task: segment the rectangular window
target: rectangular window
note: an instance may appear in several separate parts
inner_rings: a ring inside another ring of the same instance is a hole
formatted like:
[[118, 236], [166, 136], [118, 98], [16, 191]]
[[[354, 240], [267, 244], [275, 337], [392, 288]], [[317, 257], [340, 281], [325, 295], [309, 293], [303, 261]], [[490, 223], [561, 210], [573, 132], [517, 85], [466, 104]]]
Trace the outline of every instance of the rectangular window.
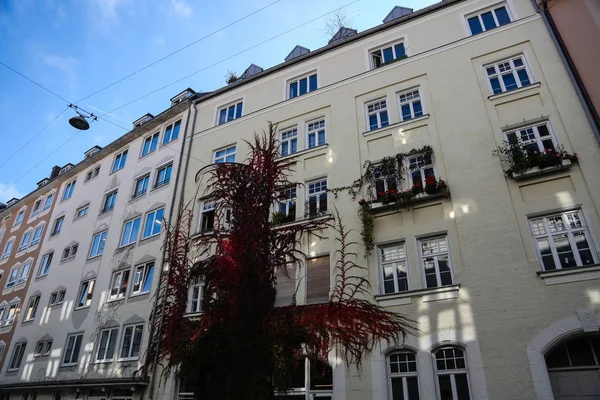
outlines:
[[18, 277], [19, 271], [19, 267], [13, 267], [10, 272], [8, 279], [7, 278], [6, 288], [9, 288], [15, 285]]
[[2, 326], [8, 326], [12, 325], [16, 316], [19, 305], [19, 302], [11, 303], [2, 322]]
[[159, 137], [159, 133], [158, 132], [144, 139], [144, 140], [141, 157], [145, 156], [150, 153], [155, 151], [157, 147]]
[[49, 356], [52, 345], [52, 340], [48, 340], [44, 341], [42, 340], [37, 343], [35, 348], [34, 357], [38, 357]]
[[154, 267], [154, 262], [152, 262], [144, 265], [136, 266], [134, 276], [134, 281], [132, 289], [132, 295], [142, 294], [150, 292]]
[[34, 296], [30, 297], [27, 309], [25, 315], [24, 321], [29, 321], [34, 320], [34, 319], [36, 315], [40, 299], [40, 298], [39, 294], [38, 296]]
[[62, 227], [64, 220], [64, 216], [61, 216], [54, 221], [53, 230], [52, 228], [51, 236], [54, 236], [59, 234], [62, 228]]
[[372, 173], [373, 179], [371, 183], [372, 187], [372, 199], [376, 201], [381, 201], [381, 199], [385, 194], [386, 191], [391, 190], [398, 190], [399, 184], [398, 174], [396, 162], [395, 161], [392, 165], [384, 163], [373, 166]]
[[139, 357], [143, 330], [143, 323], [138, 325], [125, 326], [124, 330], [123, 339], [121, 347], [120, 359], [136, 359]]
[[580, 209], [538, 218], [531, 218], [529, 222], [539, 258], [545, 271], [597, 264], [598, 263], [596, 252], [593, 246], [589, 232]]
[[124, 298], [126, 294], [130, 272], [129, 270], [124, 270], [113, 273], [111, 284], [110, 294], [109, 299], [112, 300]]
[[159, 234], [160, 234], [161, 228], [163, 221], [164, 207], [159, 209], [151, 212], [147, 214], [143, 234], [143, 239]]
[[278, 211], [284, 217], [282, 223], [295, 221], [296, 215], [297, 188], [291, 188], [281, 191], [278, 201]]
[[50, 299], [49, 302], [49, 306], [52, 306], [61, 304], [64, 300], [66, 293], [65, 289], [60, 291], [51, 293]]
[[23, 210], [18, 213], [18, 214], [13, 225], [13, 227], [19, 226], [22, 222], [24, 217], [25, 210]]
[[203, 294], [204, 289], [204, 285], [200, 282], [196, 281], [190, 288], [188, 296], [188, 302], [187, 313], [198, 313], [202, 312]]
[[327, 200], [327, 179], [321, 179], [321, 180], [310, 182], [308, 184], [308, 197], [307, 201], [308, 205], [308, 216], [313, 217], [318, 215], [327, 211], [328, 207]]
[[15, 371], [19, 369], [21, 364], [21, 363], [25, 350], [27, 342], [20, 342], [22, 343], [17, 343], [14, 348], [13, 352], [7, 371]]
[[41, 207], [41, 200], [37, 200], [39, 201], [36, 201], [33, 207], [32, 214], [32, 216], [34, 216], [38, 215]]
[[34, 353], [34, 357], [39, 357], [43, 354], [42, 353], [44, 346], [44, 341], [39, 341], [36, 345], [36, 347]]
[[62, 199], [63, 201], [71, 197], [75, 188], [76, 183], [75, 179], [74, 181], [68, 183], [65, 188], [64, 190]]
[[367, 103], [366, 106], [368, 126], [368, 130], [375, 130], [389, 125], [389, 122], [387, 108], [387, 103], [386, 99], [382, 99], [373, 102]]
[[31, 237], [31, 231], [27, 232], [23, 235], [21, 243], [18, 249], [18, 251], [20, 251], [24, 250], [29, 246], [29, 242]]
[[113, 173], [123, 168], [124, 168], [126, 161], [128, 151], [126, 150], [116, 155], [113, 164], [111, 171], [111, 173]]
[[47, 340], [45, 343], [44, 348], [42, 354], [42, 356], [48, 356], [52, 347], [53, 341], [51, 340]]
[[513, 131], [505, 132], [508, 142], [512, 144], [520, 143], [523, 144], [524, 148], [528, 155], [532, 155], [536, 152], [541, 153], [546, 150], [550, 150], [554, 153], [558, 147], [555, 139], [551, 133], [547, 123], [543, 123], [541, 124], [526, 126]]
[[324, 303], [329, 301], [330, 281], [330, 260], [329, 255], [321, 257], [314, 258], [306, 260], [306, 290], [307, 304], [316, 303]]
[[88, 171], [84, 180], [84, 182], [85, 182], [89, 181], [92, 177], [93, 171], [91, 170], [89, 171]]
[[147, 193], [150, 175], [145, 176], [137, 179], [136, 181], [135, 188], [133, 196], [133, 198], [136, 198], [141, 196]]
[[297, 128], [296, 127], [280, 131], [281, 157], [296, 153], [298, 149], [297, 142]]
[[88, 206], [84, 206], [84, 207], [79, 208], [76, 213], [75, 219], [83, 217], [83, 216], [87, 215], [88, 211], [89, 211], [89, 207]]
[[511, 22], [506, 6], [502, 6], [480, 12], [476, 15], [466, 18], [472, 35], [475, 35], [494, 28], [505, 25]]
[[49, 271], [53, 256], [53, 252], [46, 254], [42, 257], [39, 268], [38, 273], [38, 277], [46, 276], [49, 272]]
[[300, 96], [312, 91], [317, 90], [318, 86], [316, 73], [311, 73], [311, 74], [299, 77], [292, 80], [288, 81], [288, 98], [292, 99], [298, 96]]
[[96, 355], [96, 361], [99, 362], [113, 361], [116, 346], [119, 327], [102, 330], [100, 333], [100, 338], [98, 344], [98, 349]]
[[91, 247], [89, 257], [90, 258], [98, 256], [102, 254], [104, 249], [107, 236], [107, 231], [103, 231], [94, 235], [93, 238]]
[[115, 205], [117, 197], [117, 190], [105, 195], [102, 211], [103, 212], [107, 212], [113, 209]]
[[181, 122], [182, 121], [178, 121], [173, 124], [168, 126], [165, 131], [165, 133], [163, 139], [163, 145], [175, 140], [178, 138]]
[[493, 94], [497, 94], [530, 85], [531, 81], [530, 74], [522, 56], [507, 59], [484, 67], [492, 90]]
[[308, 149], [312, 148], [326, 144], [326, 139], [325, 120], [324, 119], [313, 122], [307, 124], [307, 133]]
[[78, 249], [78, 245], [76, 244], [72, 246], [70, 246], [68, 247], [63, 250], [63, 254], [62, 259], [63, 260], [69, 259], [75, 257], [76, 254]]
[[9, 257], [11, 253], [13, 245], [14, 245], [14, 239], [9, 241], [8, 241], [5, 246], [1, 259], [5, 259]]
[[24, 283], [27, 281], [31, 268], [32, 264], [32, 260], [27, 262], [22, 265], [21, 270], [18, 281], [17, 280], [17, 285], [20, 284]]
[[54, 194], [52, 193], [48, 195], [45, 201], [44, 208], [43, 210], [46, 210], [50, 208], [52, 204]]
[[227, 105], [219, 108], [218, 113], [218, 124], [220, 125], [238, 118], [242, 117], [243, 108], [243, 104], [241, 101], [234, 104]]
[[407, 262], [406, 252], [404, 243], [394, 244], [380, 247], [380, 259], [383, 283], [383, 288], [382, 292], [386, 294], [403, 292], [409, 289], [408, 281]]
[[40, 242], [44, 227], [46, 227], [44, 225], [40, 225], [35, 229], [31, 243], [32, 246], [37, 244]]
[[171, 174], [172, 170], [172, 164], [169, 164], [169, 165], [159, 168], [156, 174], [156, 177], [154, 187], [155, 188], [161, 187], [169, 183], [170, 181]]
[[216, 204], [215, 200], [205, 200], [202, 205], [202, 209], [200, 217], [200, 232], [204, 233], [213, 231], [214, 227], [215, 213], [215, 208]]
[[236, 146], [232, 146], [225, 149], [219, 150], [214, 152], [214, 163], [235, 162]]
[[413, 89], [398, 94], [399, 99], [400, 113], [401, 120], [404, 121], [419, 117], [423, 115], [423, 109], [421, 101], [420, 91], [417, 87], [417, 89]]
[[65, 351], [62, 364], [65, 366], [76, 365], [79, 355], [83, 338], [83, 333], [74, 334], [68, 335], [65, 347]]
[[449, 249], [447, 236], [438, 237], [418, 240], [419, 248], [426, 288], [446, 286], [453, 284], [453, 276], [449, 253]]
[[95, 280], [89, 280], [81, 283], [76, 304], [76, 308], [81, 308], [90, 306], [92, 300], [95, 284]]
[[130, 220], [125, 223], [120, 244], [121, 247], [130, 244], [135, 243], [137, 240], [141, 218], [139, 217], [134, 219]]
[[418, 187], [424, 188], [427, 183], [427, 178], [431, 176], [435, 177], [435, 172], [431, 153], [426, 153], [407, 157], [407, 161], [409, 173], [409, 185], [411, 188]]
[[401, 42], [388, 45], [370, 52], [371, 61], [371, 65], [372, 69], [378, 68], [384, 64], [399, 59], [406, 58], [404, 43]]

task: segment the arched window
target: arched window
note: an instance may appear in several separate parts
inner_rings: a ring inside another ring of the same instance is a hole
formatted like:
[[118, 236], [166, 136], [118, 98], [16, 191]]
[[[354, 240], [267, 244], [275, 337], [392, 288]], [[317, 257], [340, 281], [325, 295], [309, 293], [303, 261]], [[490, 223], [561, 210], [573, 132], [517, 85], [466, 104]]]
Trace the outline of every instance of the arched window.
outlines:
[[468, 372], [464, 350], [458, 347], [444, 347], [437, 350], [434, 355], [436, 376], [439, 400], [470, 400], [470, 396], [468, 380]]
[[389, 354], [388, 358], [388, 373], [389, 391], [392, 400], [419, 400], [418, 374], [416, 358], [416, 354], [411, 351], [400, 351]]
[[558, 369], [562, 369], [576, 367], [600, 367], [600, 336], [596, 335], [592, 336], [583, 336], [572, 339], [556, 347], [545, 356], [547, 367], [550, 371]]

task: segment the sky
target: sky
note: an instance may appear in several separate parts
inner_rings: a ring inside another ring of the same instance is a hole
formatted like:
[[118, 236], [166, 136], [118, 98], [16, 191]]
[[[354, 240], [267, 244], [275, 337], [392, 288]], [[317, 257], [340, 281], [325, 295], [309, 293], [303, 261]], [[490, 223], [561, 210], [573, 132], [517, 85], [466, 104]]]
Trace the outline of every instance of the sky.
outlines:
[[[323, 31], [331, 14], [289, 32], [285, 32], [341, 7], [352, 26], [360, 32], [379, 24], [395, 4], [419, 10], [437, 0], [257, 0], [252, 2], [237, 0], [0, 0], [0, 61], [58, 95], [60, 99], [0, 64], [0, 202], [22, 197], [36, 188], [36, 183], [49, 175], [53, 166], [81, 162], [84, 152], [96, 145], [104, 146], [131, 130], [132, 122], [148, 112], [156, 115], [170, 106], [169, 99], [188, 87], [198, 91], [211, 91], [224, 86], [227, 72], [232, 71], [240, 75], [252, 62], [266, 69], [282, 62], [297, 43], [312, 50], [325, 45], [329, 39]], [[115, 110], [103, 117], [114, 124], [99, 120], [86, 131], [75, 130], [67, 122], [76, 113], [67, 107], [69, 102], [98, 115]], [[95, 92], [189, 44], [209, 35], [219, 31], [178, 53], [90, 97]], [[232, 23], [255, 12], [251, 16], [228, 27]], [[263, 44], [258, 43], [279, 36]]]

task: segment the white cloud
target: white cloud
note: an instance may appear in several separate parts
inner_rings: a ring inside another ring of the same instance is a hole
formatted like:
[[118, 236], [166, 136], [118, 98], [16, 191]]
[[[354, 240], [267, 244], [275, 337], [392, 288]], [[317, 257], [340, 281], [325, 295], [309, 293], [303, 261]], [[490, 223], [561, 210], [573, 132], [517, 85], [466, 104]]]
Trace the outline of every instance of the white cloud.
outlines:
[[117, 13], [117, 9], [124, 0], [93, 0], [92, 2], [102, 18], [106, 20], [116, 21], [118, 18]]
[[19, 191], [13, 184], [9, 185], [4, 184], [0, 182], [0, 201], [5, 203], [9, 200], [13, 198], [18, 198], [20, 199], [24, 194]]
[[191, 16], [193, 11], [191, 6], [184, 0], [172, 0], [173, 10], [176, 15], [181, 17], [188, 18]]

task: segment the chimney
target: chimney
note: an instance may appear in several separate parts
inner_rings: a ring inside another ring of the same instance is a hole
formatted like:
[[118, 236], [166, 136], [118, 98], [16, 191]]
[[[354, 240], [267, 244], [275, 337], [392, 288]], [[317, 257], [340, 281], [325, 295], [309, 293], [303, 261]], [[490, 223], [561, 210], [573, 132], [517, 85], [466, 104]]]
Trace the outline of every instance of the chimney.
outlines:
[[395, 6], [388, 14], [385, 18], [384, 17], [383, 23], [387, 23], [412, 13], [414, 9], [410, 8], [398, 6]]
[[49, 179], [51, 180], [55, 178], [59, 175], [59, 173], [62, 168], [58, 166], [54, 166], [52, 169]]
[[349, 28], [344, 27], [340, 27], [340, 28], [336, 34], [329, 40], [328, 44], [331, 44], [342, 40], [346, 38], [354, 35], [357, 34], [357, 30]]

